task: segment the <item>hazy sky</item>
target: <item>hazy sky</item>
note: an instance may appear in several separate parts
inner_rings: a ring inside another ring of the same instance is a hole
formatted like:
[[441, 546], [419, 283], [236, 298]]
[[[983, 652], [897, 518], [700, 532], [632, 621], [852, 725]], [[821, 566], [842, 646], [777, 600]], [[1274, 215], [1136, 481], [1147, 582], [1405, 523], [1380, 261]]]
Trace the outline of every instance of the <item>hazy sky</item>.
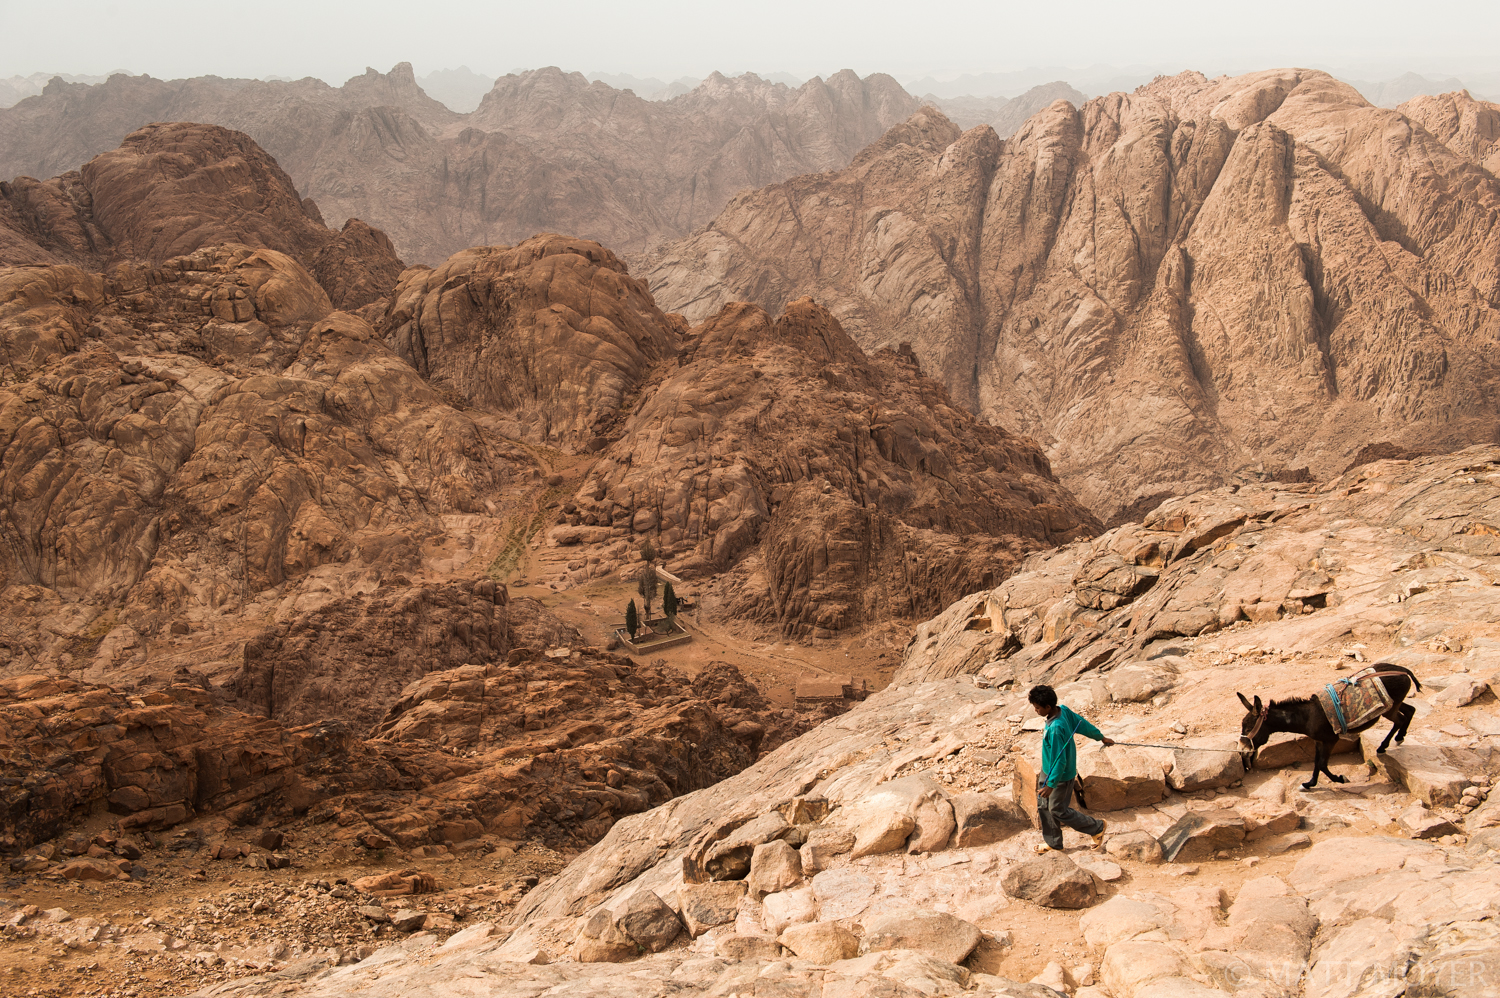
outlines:
[[1500, 71], [1496, 45], [1500, 3], [1495, 0], [1433, 0], [1420, 4], [1382, 0], [1263, 0], [1257, 3], [1075, 0], [1067, 3], [1019, 3], [973, 0], [823, 2], [819, 0], [755, 0], [732, 4], [698, 0], [472, 2], [261, 0], [246, 4], [177, 0], [0, 0], [0, 77], [37, 72], [99, 73], [122, 67], [164, 78], [195, 75], [320, 77], [336, 84], [370, 66], [383, 70], [402, 60], [412, 62], [418, 74], [463, 64], [488, 75], [548, 65], [588, 72], [623, 72], [670, 79], [721, 70], [789, 71], [800, 76], [827, 75], [843, 67], [904, 77], [1099, 64], [1196, 68], [1212, 73], [1287, 65], [1335, 67], [1356, 73]]

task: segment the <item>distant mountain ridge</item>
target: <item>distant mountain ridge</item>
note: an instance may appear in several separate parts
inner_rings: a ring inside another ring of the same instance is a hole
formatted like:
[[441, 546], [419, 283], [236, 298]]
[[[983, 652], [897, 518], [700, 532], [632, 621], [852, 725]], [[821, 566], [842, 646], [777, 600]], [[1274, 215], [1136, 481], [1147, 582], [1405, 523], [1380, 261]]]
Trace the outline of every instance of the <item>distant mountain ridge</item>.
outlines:
[[863, 80], [848, 70], [792, 88], [747, 74], [733, 79], [713, 73], [691, 92], [669, 101], [654, 101], [554, 67], [500, 77], [471, 114], [459, 114], [424, 92], [408, 63], [383, 74], [371, 69], [336, 88], [314, 79], [282, 82], [206, 77], [169, 81], [120, 74], [97, 86], [51, 82], [45, 92], [0, 111], [0, 178], [60, 176], [118, 145], [126, 135], [151, 122], [195, 121], [243, 131], [271, 154], [332, 226], [356, 216], [387, 232], [404, 260], [435, 263], [469, 246], [518, 242], [540, 231], [565, 231], [597, 239], [629, 255], [687, 234], [708, 221], [735, 194], [799, 174], [841, 168], [860, 150], [921, 105], [892, 78], [877, 73]]
[[1064, 81], [1060, 80], [1033, 87], [1015, 98], [997, 97], [968, 97], [942, 98], [928, 93], [922, 100], [939, 108], [951, 120], [965, 130], [981, 124], [989, 124], [1001, 138], [1007, 138], [1019, 130], [1026, 120], [1057, 100], [1065, 100], [1079, 107], [1088, 100], [1087, 96]]

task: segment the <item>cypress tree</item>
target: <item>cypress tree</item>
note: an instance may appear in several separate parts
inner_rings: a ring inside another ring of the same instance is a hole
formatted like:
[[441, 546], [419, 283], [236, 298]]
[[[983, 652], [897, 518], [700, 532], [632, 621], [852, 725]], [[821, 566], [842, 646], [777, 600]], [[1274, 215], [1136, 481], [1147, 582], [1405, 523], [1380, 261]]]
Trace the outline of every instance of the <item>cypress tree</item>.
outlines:
[[651, 614], [651, 607], [656, 597], [659, 582], [655, 566], [649, 563], [640, 570], [638, 577], [638, 592], [644, 600], [645, 620], [649, 622]]

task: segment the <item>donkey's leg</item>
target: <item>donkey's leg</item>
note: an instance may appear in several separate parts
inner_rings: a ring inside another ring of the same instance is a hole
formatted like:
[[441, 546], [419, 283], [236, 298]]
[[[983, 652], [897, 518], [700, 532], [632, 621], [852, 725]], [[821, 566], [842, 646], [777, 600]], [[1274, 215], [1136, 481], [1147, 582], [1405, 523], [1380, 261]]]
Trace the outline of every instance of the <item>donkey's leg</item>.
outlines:
[[1315, 756], [1311, 779], [1302, 784], [1302, 789], [1309, 790], [1315, 788], [1317, 784], [1320, 771], [1325, 768], [1328, 751], [1328, 746], [1322, 742], [1317, 742], [1315, 748]]
[[1377, 749], [1377, 754], [1384, 753], [1387, 749], [1393, 737], [1401, 727], [1403, 704], [1397, 704], [1381, 716], [1391, 720], [1391, 727]]
[[1347, 778], [1332, 773], [1328, 766], [1332, 752], [1332, 748], [1336, 745], [1336, 741], [1332, 743], [1319, 743], [1318, 747], [1317, 758], [1321, 760], [1322, 771], [1333, 782], [1342, 784], [1347, 782]]
[[1410, 724], [1416, 715], [1415, 707], [1410, 704], [1404, 702], [1400, 708], [1402, 718], [1399, 731], [1396, 735], [1395, 741], [1399, 745], [1403, 743], [1409, 728]]

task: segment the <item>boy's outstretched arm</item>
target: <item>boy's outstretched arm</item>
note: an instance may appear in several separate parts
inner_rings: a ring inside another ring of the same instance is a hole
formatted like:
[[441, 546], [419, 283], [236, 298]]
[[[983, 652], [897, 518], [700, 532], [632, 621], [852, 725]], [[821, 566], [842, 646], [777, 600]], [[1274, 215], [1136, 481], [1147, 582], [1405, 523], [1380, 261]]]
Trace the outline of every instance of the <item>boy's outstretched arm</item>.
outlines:
[[1104, 735], [1097, 727], [1085, 718], [1079, 716], [1078, 732], [1088, 737], [1102, 742], [1106, 747], [1114, 744], [1114, 740]]

